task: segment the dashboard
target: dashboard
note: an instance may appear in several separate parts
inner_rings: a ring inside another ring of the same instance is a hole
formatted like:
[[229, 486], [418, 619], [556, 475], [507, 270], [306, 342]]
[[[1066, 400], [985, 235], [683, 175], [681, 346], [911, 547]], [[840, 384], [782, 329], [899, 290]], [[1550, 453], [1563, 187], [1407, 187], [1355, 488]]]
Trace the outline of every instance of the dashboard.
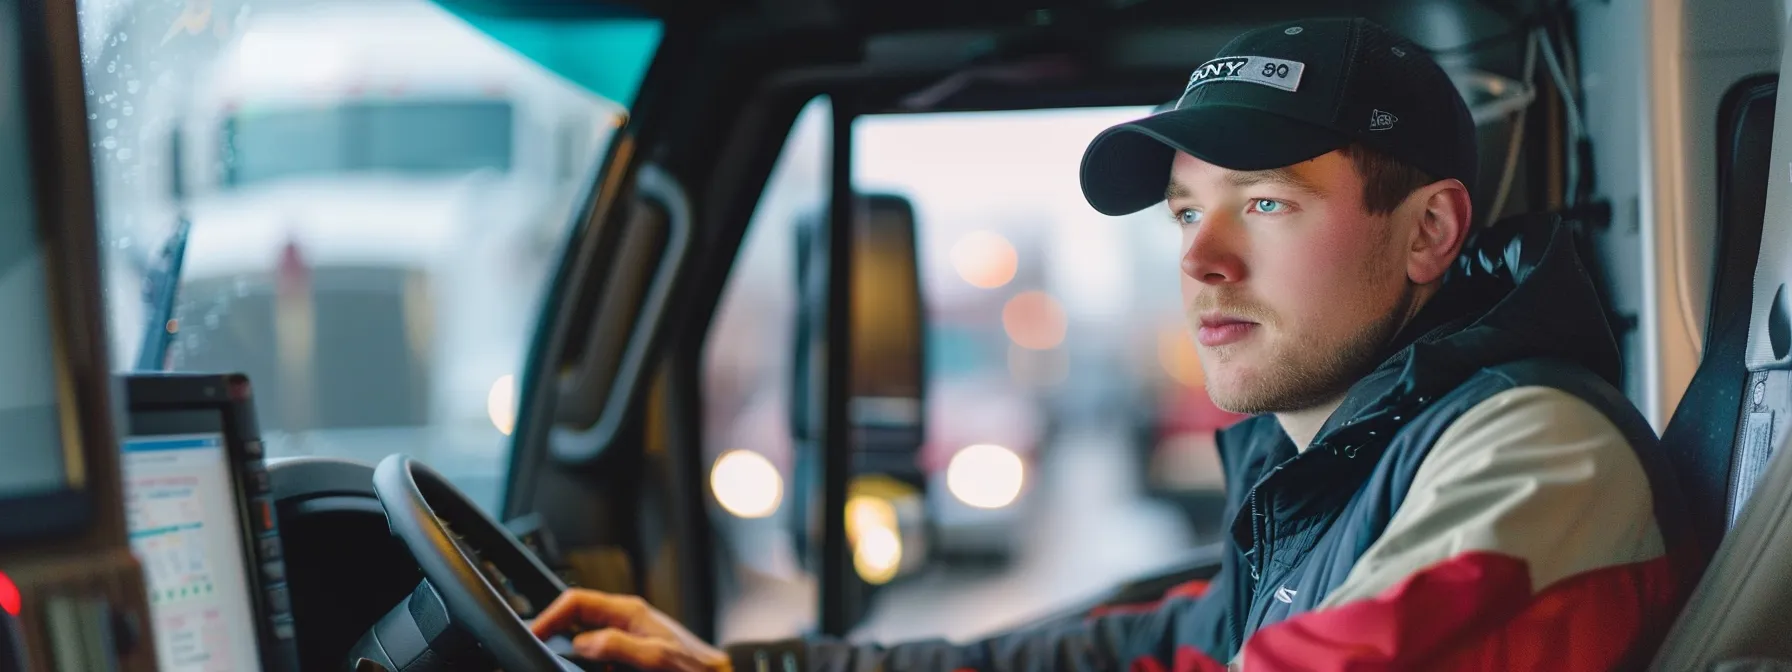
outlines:
[[410, 595], [424, 578], [407, 550], [388, 530], [385, 515], [372, 486], [373, 466], [344, 459], [307, 457], [271, 459], [268, 463], [274, 506], [279, 515], [293, 595], [292, 607], [297, 630], [300, 670], [342, 670], [346, 653], [387, 611]]

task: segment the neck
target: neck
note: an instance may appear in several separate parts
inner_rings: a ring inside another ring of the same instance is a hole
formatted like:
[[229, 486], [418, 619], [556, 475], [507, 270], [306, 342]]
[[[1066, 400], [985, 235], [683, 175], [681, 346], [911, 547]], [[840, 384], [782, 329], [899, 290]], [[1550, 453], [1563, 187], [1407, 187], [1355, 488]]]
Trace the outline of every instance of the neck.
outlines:
[[1330, 401], [1301, 410], [1277, 413], [1276, 416], [1279, 423], [1299, 451], [1304, 452], [1309, 446], [1331, 415], [1341, 405], [1345, 395], [1340, 395]]

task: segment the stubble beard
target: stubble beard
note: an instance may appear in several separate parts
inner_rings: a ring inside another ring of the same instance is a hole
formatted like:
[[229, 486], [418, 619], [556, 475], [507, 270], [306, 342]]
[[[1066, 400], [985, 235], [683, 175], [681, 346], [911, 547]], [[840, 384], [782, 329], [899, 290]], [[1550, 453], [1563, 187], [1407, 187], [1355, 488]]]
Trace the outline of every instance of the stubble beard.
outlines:
[[[1295, 335], [1264, 344], [1237, 344], [1267, 346], [1269, 350], [1262, 359], [1265, 365], [1255, 376], [1232, 385], [1211, 385], [1218, 379], [1212, 366], [1226, 363], [1239, 354], [1234, 345], [1204, 349], [1201, 359], [1209, 385], [1208, 393], [1214, 404], [1224, 410], [1249, 415], [1300, 411], [1334, 401], [1344, 395], [1348, 389], [1378, 366], [1385, 355], [1383, 351], [1407, 321], [1416, 295], [1416, 285], [1407, 282], [1396, 304], [1379, 318], [1327, 348], [1323, 342]], [[1266, 331], [1273, 322], [1259, 322]], [[1200, 323], [1191, 314], [1191, 325]], [[1273, 336], [1265, 332], [1260, 338]]]

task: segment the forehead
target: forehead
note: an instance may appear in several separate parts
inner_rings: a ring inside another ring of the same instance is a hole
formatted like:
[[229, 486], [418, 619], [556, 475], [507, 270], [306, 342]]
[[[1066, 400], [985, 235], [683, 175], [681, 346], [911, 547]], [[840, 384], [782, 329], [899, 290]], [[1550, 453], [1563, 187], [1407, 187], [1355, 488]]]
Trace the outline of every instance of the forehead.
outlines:
[[1281, 168], [1257, 171], [1239, 171], [1218, 166], [1183, 152], [1176, 152], [1165, 198], [1181, 198], [1206, 193], [1236, 190], [1262, 185], [1273, 185], [1290, 188], [1324, 198], [1360, 188], [1360, 180], [1350, 159], [1340, 151], [1333, 151], [1310, 160]]

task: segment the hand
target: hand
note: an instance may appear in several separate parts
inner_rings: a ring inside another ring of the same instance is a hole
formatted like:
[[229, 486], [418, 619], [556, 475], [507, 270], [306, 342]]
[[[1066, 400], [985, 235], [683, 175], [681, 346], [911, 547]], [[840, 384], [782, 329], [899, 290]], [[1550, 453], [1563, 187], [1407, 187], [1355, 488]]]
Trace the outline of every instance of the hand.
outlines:
[[530, 623], [531, 630], [538, 638], [547, 639], [559, 634], [573, 634], [573, 647], [578, 656], [595, 661], [625, 664], [647, 672], [732, 672], [731, 664], [726, 654], [699, 639], [671, 618], [655, 610], [640, 598], [575, 588], [563, 593]]

